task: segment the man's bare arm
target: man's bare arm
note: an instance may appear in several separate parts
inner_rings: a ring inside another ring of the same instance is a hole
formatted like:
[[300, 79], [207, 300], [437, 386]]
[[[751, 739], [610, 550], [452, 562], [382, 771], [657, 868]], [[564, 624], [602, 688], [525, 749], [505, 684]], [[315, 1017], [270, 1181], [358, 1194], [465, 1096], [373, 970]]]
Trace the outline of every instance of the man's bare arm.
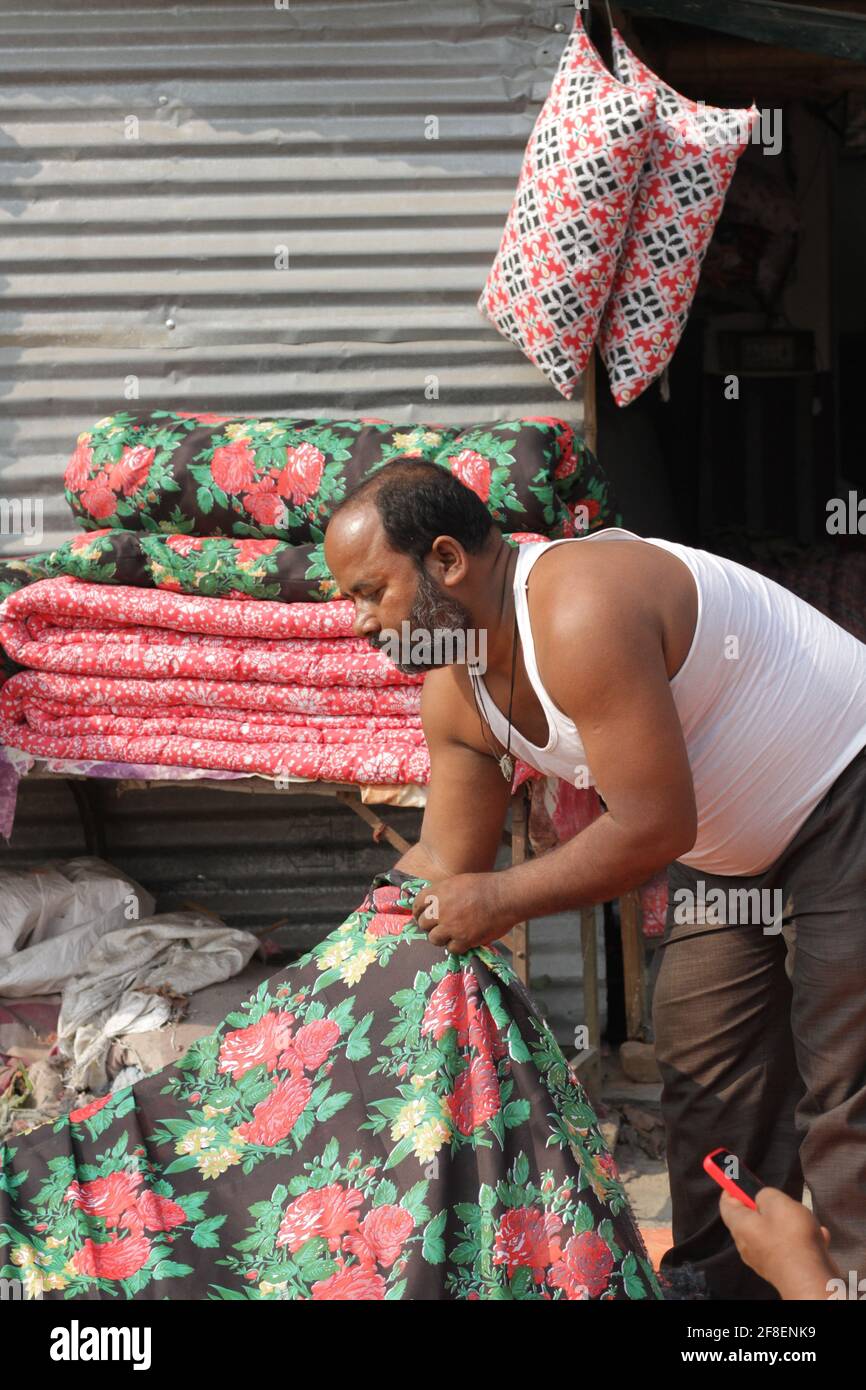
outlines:
[[582, 592], [579, 611], [547, 608], [552, 617], [536, 650], [541, 678], [558, 707], [575, 722], [581, 735], [590, 770], [608, 810], [572, 840], [537, 859], [496, 872], [470, 872], [432, 879], [430, 891], [418, 895], [414, 910], [431, 943], [459, 953], [502, 937], [515, 922], [607, 900], [637, 885], [693, 846], [697, 831], [694, 787], [681, 727], [669, 684], [660, 625], [650, 601], [640, 605], [614, 585], [612, 590]]
[[697, 837], [697, 819], [693, 783], [680, 721], [670, 688], [659, 628], [647, 613], [619, 601], [616, 594], [589, 596], [577, 618], [569, 614], [564, 625], [550, 633], [538, 662], [552, 697], [579, 729], [590, 770], [608, 810], [572, 840], [537, 859], [496, 874], [495, 905], [515, 921], [608, 900], [642, 883], [652, 874], [689, 850]]
[[422, 721], [431, 760], [431, 775], [420, 838], [394, 867], [432, 880], [468, 872], [487, 872], [493, 868], [511, 792], [493, 756], [479, 747], [480, 735], [477, 719], [467, 697], [465, 673], [449, 667], [431, 672], [424, 682], [421, 705]]

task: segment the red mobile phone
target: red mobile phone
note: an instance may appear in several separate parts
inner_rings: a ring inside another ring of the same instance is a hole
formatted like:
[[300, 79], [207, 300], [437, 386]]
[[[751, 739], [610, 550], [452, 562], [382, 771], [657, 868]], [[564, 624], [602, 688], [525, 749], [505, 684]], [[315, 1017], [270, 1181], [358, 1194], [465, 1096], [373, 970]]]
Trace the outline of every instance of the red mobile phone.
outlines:
[[752, 1210], [756, 1209], [755, 1197], [765, 1184], [738, 1159], [737, 1155], [723, 1147], [710, 1152], [703, 1161], [703, 1169], [727, 1192]]

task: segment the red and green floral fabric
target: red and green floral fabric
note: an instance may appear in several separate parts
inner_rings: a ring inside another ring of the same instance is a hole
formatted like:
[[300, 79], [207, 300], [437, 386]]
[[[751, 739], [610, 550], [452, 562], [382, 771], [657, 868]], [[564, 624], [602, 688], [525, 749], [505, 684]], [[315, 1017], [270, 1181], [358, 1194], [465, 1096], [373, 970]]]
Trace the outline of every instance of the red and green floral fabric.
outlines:
[[362, 480], [396, 458], [427, 458], [441, 463], [481, 497], [508, 538], [571, 536], [620, 522], [610, 482], [571, 424], [555, 417], [527, 418], [458, 430], [423, 425], [399, 426], [382, 421], [259, 420], [156, 410], [145, 414], [122, 413], [108, 417], [80, 436], [65, 474], [66, 496], [82, 532], [48, 553], [0, 559], [0, 599], [38, 580], [66, 574], [92, 582], [158, 588], [223, 598], [250, 598], [300, 602], [334, 598], [337, 588], [324, 559], [322, 536], [333, 507]]
[[[322, 543], [295, 544], [271, 539], [247, 539], [179, 534], [154, 534], [109, 528], [81, 533], [50, 552], [0, 561], [0, 599], [43, 579], [68, 576], [89, 582], [156, 589], [213, 598], [278, 600], [290, 604], [330, 600], [338, 594], [337, 586], [325, 562]], [[515, 543], [545, 538], [536, 533], [518, 533], [505, 538]], [[587, 516], [593, 509], [590, 501], [585, 502]]]
[[159, 589], [218, 598], [276, 599], [288, 604], [333, 598], [338, 590], [324, 561], [322, 543], [294, 544], [273, 539], [241, 539], [183, 534], [156, 534], [112, 528], [84, 531], [52, 550], [37, 555], [0, 560], [0, 599], [41, 579], [67, 575], [91, 582]]
[[297, 544], [320, 542], [332, 510], [355, 486], [397, 458], [417, 458], [438, 462], [478, 494], [503, 530], [533, 530], [548, 535], [566, 534], [573, 506], [588, 497], [598, 506], [596, 516], [608, 511], [608, 483], [579, 436], [567, 422], [553, 418], [530, 418], [456, 428], [428, 425], [397, 425], [383, 421], [224, 417], [156, 409], [143, 415], [123, 412], [107, 417], [80, 436], [65, 473], [66, 497], [83, 527], [284, 540]]
[[172, 1066], [0, 1145], [0, 1278], [20, 1280], [25, 1297], [51, 1299], [362, 1300], [638, 1300], [664, 1297], [592, 1107], [533, 1002], [499, 951], [483, 947], [458, 957], [431, 946], [410, 912], [424, 880], [399, 874], [400, 885], [376, 879], [362, 905], [302, 959], [268, 980]]

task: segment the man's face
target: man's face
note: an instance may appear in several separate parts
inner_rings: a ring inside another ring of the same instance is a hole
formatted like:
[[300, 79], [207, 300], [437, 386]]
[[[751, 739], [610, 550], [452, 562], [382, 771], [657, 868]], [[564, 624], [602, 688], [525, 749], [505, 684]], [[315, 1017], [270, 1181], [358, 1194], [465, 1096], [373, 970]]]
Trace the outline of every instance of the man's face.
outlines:
[[[326, 530], [325, 559], [342, 593], [355, 603], [354, 631], [376, 649], [392, 649], [391, 634], [403, 635], [403, 624], [408, 623], [409, 631], [433, 634], [436, 630], [449, 632], [466, 631], [471, 625], [471, 617], [466, 607], [437, 584], [423, 567], [419, 569], [411, 556], [393, 550], [388, 543], [375, 507], [371, 505], [339, 514]], [[437, 646], [432, 644], [430, 660], [409, 659], [394, 661], [398, 668], [413, 675], [444, 663], [437, 659]], [[404, 649], [400, 655], [410, 657]]]
[[[410, 635], [418, 632], [429, 633], [432, 639], [434, 633], [449, 633], [466, 632], [471, 625], [471, 616], [466, 608], [433, 581], [423, 566], [419, 571], [415, 595], [408, 617]], [[429, 660], [410, 659], [396, 662], [400, 669], [410, 673], [432, 669], [447, 662], [442, 653], [454, 649], [454, 645], [436, 644], [431, 641], [431, 656]], [[373, 645], [381, 645], [375, 639]]]

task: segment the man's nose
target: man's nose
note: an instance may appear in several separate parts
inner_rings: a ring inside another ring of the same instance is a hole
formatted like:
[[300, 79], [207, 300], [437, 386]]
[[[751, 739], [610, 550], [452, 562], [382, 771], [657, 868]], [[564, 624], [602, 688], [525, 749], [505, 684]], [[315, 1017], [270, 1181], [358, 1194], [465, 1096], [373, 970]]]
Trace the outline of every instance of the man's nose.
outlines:
[[356, 614], [353, 623], [353, 631], [357, 637], [368, 638], [375, 635], [380, 630], [376, 620], [371, 614]]

